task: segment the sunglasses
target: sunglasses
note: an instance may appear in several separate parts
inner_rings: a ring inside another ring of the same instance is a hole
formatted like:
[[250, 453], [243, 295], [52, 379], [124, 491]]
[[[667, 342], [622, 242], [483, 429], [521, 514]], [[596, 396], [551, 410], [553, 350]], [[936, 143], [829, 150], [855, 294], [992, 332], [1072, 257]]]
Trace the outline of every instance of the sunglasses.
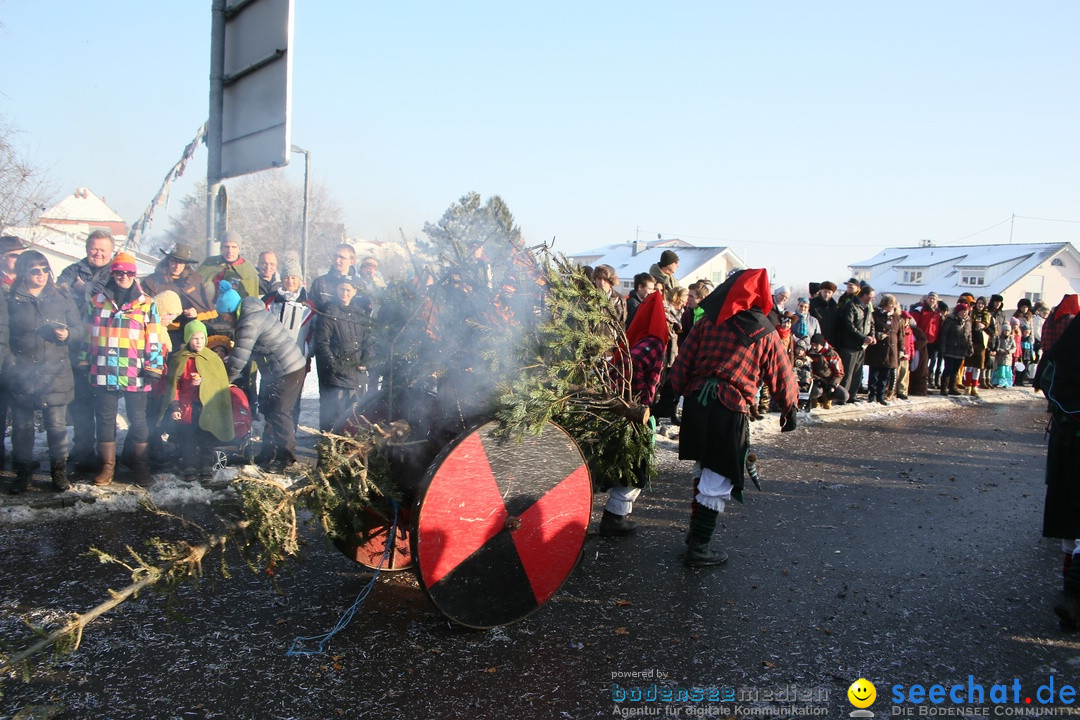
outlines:
[[43, 276], [48, 274], [48, 269], [41, 267], [35, 267], [28, 270], [29, 274], [35, 276]]
[[125, 277], [132, 278], [136, 277], [137, 272], [133, 271], [113, 270], [112, 275], [116, 277]]

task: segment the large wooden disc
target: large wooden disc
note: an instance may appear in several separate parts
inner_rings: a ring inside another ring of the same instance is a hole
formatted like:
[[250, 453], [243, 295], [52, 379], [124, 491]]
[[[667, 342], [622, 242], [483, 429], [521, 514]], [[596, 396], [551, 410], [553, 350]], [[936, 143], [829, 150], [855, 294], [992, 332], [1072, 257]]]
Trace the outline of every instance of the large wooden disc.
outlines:
[[537, 609], [559, 589], [580, 558], [589, 521], [592, 497], [591, 480], [581, 451], [569, 435], [556, 425], [547, 424], [539, 436], [527, 436], [523, 441], [499, 440], [493, 435], [497, 425], [493, 421], [463, 435], [447, 446], [432, 464], [413, 511], [413, 556], [421, 585], [441, 612], [456, 623], [477, 628], [487, 628], [518, 621]]
[[[393, 508], [387, 507], [387, 514], [391, 515], [390, 519], [372, 510], [365, 511], [365, 530], [348, 541], [336, 541], [335, 544], [346, 557], [366, 567], [386, 571], [401, 571], [412, 567], [411, 548], [409, 535], [410, 509], [399, 509], [396, 524], [392, 517]], [[393, 529], [395, 537], [393, 544], [389, 543], [389, 535]]]

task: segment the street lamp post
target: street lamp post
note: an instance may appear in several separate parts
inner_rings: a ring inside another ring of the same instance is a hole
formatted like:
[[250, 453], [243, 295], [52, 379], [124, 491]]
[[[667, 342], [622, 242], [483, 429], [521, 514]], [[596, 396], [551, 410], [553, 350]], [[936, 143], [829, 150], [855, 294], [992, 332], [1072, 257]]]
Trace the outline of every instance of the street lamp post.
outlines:
[[296, 145], [291, 145], [291, 152], [302, 153], [305, 157], [304, 182], [304, 191], [302, 215], [301, 244], [301, 265], [305, 280], [307, 283], [308, 236], [308, 213], [310, 189], [309, 179], [310, 177], [310, 151], [304, 149]]

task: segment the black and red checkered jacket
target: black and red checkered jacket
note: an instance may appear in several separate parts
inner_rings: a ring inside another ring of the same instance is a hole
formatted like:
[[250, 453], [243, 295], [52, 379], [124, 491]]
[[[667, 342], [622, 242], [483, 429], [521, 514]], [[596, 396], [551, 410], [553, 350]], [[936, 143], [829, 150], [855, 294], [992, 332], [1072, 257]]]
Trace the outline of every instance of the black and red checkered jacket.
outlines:
[[783, 410], [794, 406], [798, 398], [798, 387], [796, 378], [786, 352], [777, 333], [771, 331], [748, 346], [743, 344], [741, 333], [729, 322], [718, 325], [706, 319], [696, 323], [680, 349], [671, 371], [672, 386], [677, 394], [694, 398], [709, 378], [718, 378], [717, 399], [726, 407], [735, 412], [747, 412], [748, 408], [755, 400], [759, 386], [763, 383], [769, 386], [776, 402]]

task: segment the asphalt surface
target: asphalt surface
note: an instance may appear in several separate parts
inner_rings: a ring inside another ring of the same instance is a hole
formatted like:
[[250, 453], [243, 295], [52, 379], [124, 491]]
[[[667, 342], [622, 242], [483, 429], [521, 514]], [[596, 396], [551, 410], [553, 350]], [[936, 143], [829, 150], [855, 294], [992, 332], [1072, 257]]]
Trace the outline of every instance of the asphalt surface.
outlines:
[[[311, 535], [303, 560], [278, 573], [278, 593], [267, 579], [236, 565], [227, 580], [210, 560], [200, 583], [178, 587], [171, 602], [152, 590], [88, 627], [77, 652], [36, 667], [27, 679], [13, 673], [3, 678], [0, 719], [43, 705], [61, 718], [355, 718], [844, 717], [855, 709], [846, 692], [855, 679], [865, 678], [876, 686], [875, 717], [955, 711], [974, 715], [1057, 714], [1069, 708], [1059, 690], [1078, 681], [1080, 636], [1061, 631], [1049, 605], [1060, 583], [1060, 543], [1040, 537], [1043, 491], [1045, 402], [1022, 390], [985, 392], [983, 400], [933, 398], [883, 409], [866, 405], [820, 414], [823, 419], [781, 436], [775, 414], [753, 429], [764, 488], [724, 514], [714, 542], [732, 555], [723, 568], [687, 570], [679, 559], [689, 511], [688, 464], [677, 461], [672, 441], [661, 442], [661, 476], [634, 509], [640, 530], [628, 539], [588, 538], [579, 566], [552, 600], [518, 624], [481, 632], [452, 625], [433, 607], [410, 573], [381, 574], [349, 625], [332, 639], [326, 655], [287, 657], [293, 638], [327, 632], [354, 602], [373, 576]], [[147, 537], [176, 535], [175, 525], [143, 513], [118, 512], [0, 527], [0, 633], [6, 652], [33, 641], [24, 623], [56, 623], [65, 611], [84, 611], [130, 580], [126, 571], [85, 555], [90, 545], [121, 554], [125, 544], [142, 549]], [[924, 699], [937, 683], [947, 695], [941, 705]]]

